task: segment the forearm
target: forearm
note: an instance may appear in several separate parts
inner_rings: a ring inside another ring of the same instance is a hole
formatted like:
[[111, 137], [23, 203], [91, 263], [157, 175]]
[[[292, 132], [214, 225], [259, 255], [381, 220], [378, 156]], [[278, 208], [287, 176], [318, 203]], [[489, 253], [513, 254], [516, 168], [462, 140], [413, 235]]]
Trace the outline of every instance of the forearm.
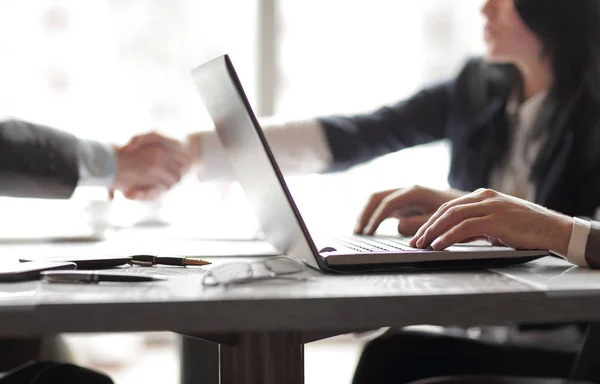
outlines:
[[352, 116], [335, 116], [323, 117], [319, 119], [323, 127], [332, 156], [332, 171], [340, 171], [402, 149], [446, 138], [446, 128], [449, 122], [448, 89], [451, 85], [445, 83], [422, 91], [405, 101], [381, 108], [371, 113]]
[[[282, 172], [287, 175], [297, 175], [324, 172], [330, 167], [332, 160], [331, 154], [321, 125], [315, 120], [309, 120], [282, 122], [272, 120], [262, 120], [261, 124], [270, 147]], [[198, 175], [201, 180], [231, 180], [233, 177], [227, 154], [215, 132], [200, 132], [188, 136], [188, 146], [198, 171]]]
[[[261, 125], [268, 142], [282, 171], [286, 174], [305, 174], [318, 172], [342, 170], [403, 148], [444, 138], [448, 117], [448, 101], [449, 89], [453, 83], [449, 82], [422, 91], [408, 100], [378, 110], [372, 113], [353, 116], [334, 116], [298, 121], [279, 122], [272, 120], [262, 120]], [[200, 177], [205, 180], [231, 178], [231, 172], [227, 163], [227, 157], [214, 132], [202, 132], [189, 136], [189, 145], [198, 166]]]
[[115, 151], [112, 145], [77, 138], [69, 133], [38, 125], [16, 120], [10, 120], [0, 123], [0, 194], [5, 196], [43, 198], [69, 198], [76, 186], [100, 186], [110, 188], [113, 184], [116, 171], [116, 160]]
[[79, 179], [77, 151], [77, 138], [70, 134], [46, 127], [17, 120], [8, 120], [0, 123], [0, 195], [15, 197], [46, 198], [66, 198], [70, 197]]

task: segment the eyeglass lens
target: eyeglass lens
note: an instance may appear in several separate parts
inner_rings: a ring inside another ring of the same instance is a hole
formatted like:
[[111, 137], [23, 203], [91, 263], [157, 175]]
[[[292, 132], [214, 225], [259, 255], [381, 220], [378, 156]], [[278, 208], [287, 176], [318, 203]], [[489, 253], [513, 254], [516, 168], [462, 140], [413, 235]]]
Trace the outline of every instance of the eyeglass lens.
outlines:
[[[300, 263], [292, 259], [285, 257], [275, 257], [256, 263], [246, 263], [238, 262], [228, 263], [214, 268], [210, 270], [204, 280], [204, 285], [231, 284], [263, 279], [274, 278], [281, 276], [298, 273], [304, 271], [304, 266]], [[268, 271], [268, 275], [259, 271], [255, 272], [252, 265], [258, 266], [262, 266]]]

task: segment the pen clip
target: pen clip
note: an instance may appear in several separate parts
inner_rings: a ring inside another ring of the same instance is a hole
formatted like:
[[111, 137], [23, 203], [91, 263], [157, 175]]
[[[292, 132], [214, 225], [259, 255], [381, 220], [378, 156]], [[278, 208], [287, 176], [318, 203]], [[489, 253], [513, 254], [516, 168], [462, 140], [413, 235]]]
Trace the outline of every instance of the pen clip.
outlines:
[[157, 264], [157, 257], [153, 255], [132, 255], [131, 258], [130, 262], [132, 265], [145, 266], [150, 267], [156, 264]]

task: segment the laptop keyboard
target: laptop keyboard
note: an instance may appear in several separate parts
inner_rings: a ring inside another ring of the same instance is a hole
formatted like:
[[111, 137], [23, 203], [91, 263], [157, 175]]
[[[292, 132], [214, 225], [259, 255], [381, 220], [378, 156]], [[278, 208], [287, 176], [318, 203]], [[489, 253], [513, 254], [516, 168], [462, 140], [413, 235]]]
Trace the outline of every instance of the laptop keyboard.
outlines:
[[416, 249], [409, 245], [409, 238], [387, 237], [379, 236], [375, 237], [355, 235], [356, 236], [338, 237], [333, 238], [334, 246], [339, 245], [353, 250], [360, 253], [377, 252], [377, 253], [386, 252], [414, 251]]

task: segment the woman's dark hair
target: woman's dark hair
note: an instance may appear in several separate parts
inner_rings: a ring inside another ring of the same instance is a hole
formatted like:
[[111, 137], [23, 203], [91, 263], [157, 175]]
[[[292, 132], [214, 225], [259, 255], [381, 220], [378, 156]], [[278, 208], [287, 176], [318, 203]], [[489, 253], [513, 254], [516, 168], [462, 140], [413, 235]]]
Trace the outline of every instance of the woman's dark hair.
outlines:
[[592, 105], [600, 105], [600, 0], [513, 0], [518, 13], [526, 25], [542, 42], [544, 55], [549, 59], [554, 75], [554, 81], [536, 122], [537, 134], [543, 133], [548, 135], [548, 140], [532, 169], [532, 180], [539, 181], [545, 172], [548, 161], [567, 130], [567, 122], [575, 108]]
[[578, 88], [582, 86], [596, 94], [600, 85], [600, 0], [514, 0], [516, 10], [526, 25], [542, 42], [545, 55], [549, 57], [555, 77], [554, 87], [561, 93], [577, 92]]

